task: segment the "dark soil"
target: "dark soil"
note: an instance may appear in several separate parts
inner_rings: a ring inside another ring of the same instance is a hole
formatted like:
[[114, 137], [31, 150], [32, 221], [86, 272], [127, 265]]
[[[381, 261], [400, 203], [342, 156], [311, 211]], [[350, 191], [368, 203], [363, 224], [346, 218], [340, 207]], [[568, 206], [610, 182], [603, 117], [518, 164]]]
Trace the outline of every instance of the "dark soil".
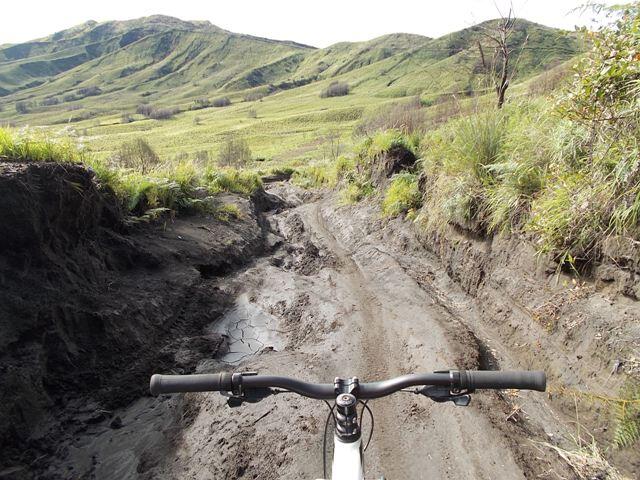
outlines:
[[371, 168], [371, 179], [375, 186], [382, 186], [386, 184], [389, 178], [395, 174], [405, 170], [410, 169], [415, 165], [417, 159], [414, 153], [401, 145], [397, 145], [380, 155], [372, 161]]
[[[224, 200], [236, 202], [243, 212], [242, 220], [226, 223], [202, 214], [153, 224], [133, 224], [124, 218], [112, 193], [100, 187], [91, 172], [78, 165], [1, 163], [0, 168], [0, 195], [5, 205], [0, 211], [0, 442], [0, 478], [31, 478], [46, 462], [70, 427], [65, 406], [90, 404], [84, 423], [101, 422], [110, 411], [146, 394], [149, 374], [162, 368], [187, 373], [204, 357], [214, 357], [224, 340], [218, 335], [201, 336], [202, 326], [219, 317], [233, 297], [219, 287], [210, 288], [209, 278], [231, 271], [264, 251], [265, 228], [260, 218], [260, 209], [277, 208], [277, 196], [257, 195], [252, 202], [232, 195]], [[77, 416], [71, 422], [77, 428]], [[110, 422], [117, 428], [117, 418]]]

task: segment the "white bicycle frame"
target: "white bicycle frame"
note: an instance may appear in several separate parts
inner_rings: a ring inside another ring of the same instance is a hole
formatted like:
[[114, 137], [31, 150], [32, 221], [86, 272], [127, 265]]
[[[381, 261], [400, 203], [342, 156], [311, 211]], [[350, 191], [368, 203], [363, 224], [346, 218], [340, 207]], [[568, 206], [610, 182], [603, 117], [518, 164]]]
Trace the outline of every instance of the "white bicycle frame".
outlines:
[[334, 454], [333, 458], [331, 480], [364, 480], [364, 474], [362, 460], [362, 439], [349, 443], [345, 443], [338, 438], [337, 435], [334, 435]]

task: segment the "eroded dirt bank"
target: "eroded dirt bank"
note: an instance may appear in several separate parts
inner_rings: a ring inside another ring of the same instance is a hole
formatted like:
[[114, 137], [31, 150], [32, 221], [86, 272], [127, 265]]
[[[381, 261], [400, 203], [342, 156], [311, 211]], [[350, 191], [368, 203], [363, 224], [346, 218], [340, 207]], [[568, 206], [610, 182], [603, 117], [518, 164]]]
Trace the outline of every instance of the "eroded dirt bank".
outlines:
[[[640, 275], [640, 245], [625, 239], [611, 239], [605, 247], [603, 262], [594, 266], [590, 274], [580, 276], [559, 272], [556, 264], [547, 258], [536, 256], [534, 245], [528, 239], [517, 237], [480, 238], [462, 229], [452, 227], [446, 234], [420, 231], [421, 241], [437, 258], [446, 272], [474, 301], [474, 310], [465, 316], [467, 323], [479, 336], [489, 339], [498, 356], [519, 366], [545, 369], [549, 379], [550, 403], [566, 424], [573, 424], [573, 436], [581, 435], [587, 444], [594, 437], [611, 462], [633, 478], [640, 474], [640, 456], [635, 448], [612, 448], [615, 425], [616, 403], [602, 400], [620, 398], [621, 388], [627, 384], [640, 381]], [[447, 284], [437, 286], [441, 296], [447, 296]]]
[[[554, 336], [543, 320], [556, 294], [571, 293], [558, 322], [569, 322], [577, 305], [599, 315], [635, 315], [636, 302], [601, 289], [586, 296], [573, 284], [554, 286], [544, 268], [514, 244], [500, 245], [465, 237], [418, 236], [407, 221], [382, 221], [375, 205], [339, 207], [332, 195], [315, 196], [286, 184], [273, 184], [261, 202], [232, 198], [244, 211], [242, 222], [224, 223], [204, 216], [179, 219], [149, 229], [113, 224], [105, 210], [95, 228], [62, 253], [43, 239], [45, 263], [23, 266], [25, 281], [2, 278], [12, 288], [7, 319], [27, 308], [15, 297], [24, 288], [34, 310], [46, 312], [68, 304], [74, 320], [36, 323], [45, 313], [25, 315], [33, 336], [12, 340], [0, 362], [18, 385], [29, 385], [44, 398], [37, 410], [41, 416], [59, 413], [42, 434], [32, 422], [26, 438], [16, 437], [5, 419], [6, 445], [16, 449], [4, 477], [147, 479], [321, 478], [322, 474], [322, 434], [327, 411], [324, 404], [286, 394], [231, 410], [218, 393], [147, 397], [148, 374], [197, 371], [252, 370], [330, 383], [335, 376], [357, 376], [364, 382], [411, 372], [453, 368], [544, 368], [555, 383], [606, 389], [620, 381], [617, 375], [609, 375], [611, 358], [629, 350], [602, 347], [595, 339], [614, 335], [590, 317], [572, 327], [573, 337]], [[371, 402], [377, 426], [366, 456], [367, 477], [408, 478], [577, 478], [574, 472], [543, 442], [568, 446], [574, 429], [564, 396], [524, 393], [476, 393], [469, 408], [455, 407], [405, 393]], [[15, 396], [9, 419], [31, 419]], [[633, 476], [639, 470], [628, 452], [617, 459]], [[51, 369], [60, 351], [69, 361], [60, 373]], [[21, 271], [3, 251], [3, 271]], [[46, 296], [36, 303], [33, 285], [45, 285]], [[8, 333], [19, 327], [15, 322], [0, 324]], [[61, 336], [58, 343], [46, 343], [47, 335]], [[99, 369], [105, 376], [77, 375]], [[90, 267], [81, 277], [77, 270], [87, 263]], [[528, 318], [523, 314], [537, 309], [542, 313]], [[64, 389], [48, 390], [59, 381]], [[56, 218], [44, 209], [43, 218]], [[44, 271], [54, 275], [43, 282]], [[370, 423], [364, 418], [365, 437]]]
[[[266, 197], [255, 202], [231, 195], [218, 201], [238, 204], [243, 219], [228, 223], [209, 216], [183, 217], [153, 224], [133, 224], [122, 217], [112, 194], [99, 188], [92, 174], [79, 165], [33, 164], [0, 164], [0, 195], [4, 205], [0, 215], [0, 443], [0, 478], [29, 478], [48, 468], [53, 458], [65, 458], [67, 440], [98, 424], [117, 429], [122, 421], [112, 411], [147, 394], [146, 377], [157, 368], [190, 371], [204, 355], [211, 355], [225, 344], [222, 335], [202, 332], [202, 327], [217, 318], [235, 298], [222, 288], [210, 288], [211, 279], [237, 268], [269, 248], [259, 211], [270, 206]], [[65, 478], [79, 477], [73, 469], [55, 475]]]

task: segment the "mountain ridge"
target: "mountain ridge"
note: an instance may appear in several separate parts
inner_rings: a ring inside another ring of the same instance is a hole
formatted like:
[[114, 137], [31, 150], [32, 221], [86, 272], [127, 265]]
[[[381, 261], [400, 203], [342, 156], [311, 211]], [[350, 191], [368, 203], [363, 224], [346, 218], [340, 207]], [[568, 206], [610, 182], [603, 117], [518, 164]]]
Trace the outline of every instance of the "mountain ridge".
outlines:
[[[53, 127], [60, 124], [82, 136], [91, 147], [108, 157], [118, 144], [135, 136], [147, 138], [164, 154], [175, 155], [217, 148], [225, 134], [243, 132], [259, 156], [266, 158], [282, 157], [283, 150], [304, 158], [321, 143], [313, 138], [326, 134], [327, 129], [339, 129], [347, 138], [359, 118], [385, 104], [419, 96], [425, 106], [486, 94], [486, 69], [481, 63], [478, 42], [492, 52], [481, 31], [485, 23], [436, 38], [398, 32], [359, 42], [341, 42], [324, 48], [230, 32], [207, 22], [188, 22], [164, 16], [154, 16], [120, 22], [87, 23], [44, 37], [40, 41], [8, 46], [16, 60], [7, 60], [7, 49], [0, 49], [0, 125]], [[568, 61], [582, 50], [575, 35], [520, 19], [510, 44], [518, 58], [518, 71], [511, 88]], [[348, 96], [319, 98], [333, 81], [348, 85]], [[139, 113], [142, 104], [165, 113], [162, 120]], [[273, 143], [275, 137], [286, 141]]]
[[[187, 21], [163, 15], [155, 15], [131, 20], [98, 22], [90, 21], [35, 40], [0, 48], [0, 94], [5, 96], [38, 87], [46, 82], [55, 82], [57, 78], [94, 60], [125, 49], [147, 39], [155, 38], [159, 46], [167, 53], [170, 47], [176, 47], [177, 40], [167, 40], [166, 35], [175, 36], [179, 31], [185, 35], [185, 42], [190, 40], [201, 43], [203, 38], [186, 38], [190, 35], [203, 35], [214, 43], [224, 36], [227, 42], [240, 39], [248, 43], [242, 48], [259, 49], [258, 44], [267, 45], [283, 50], [277, 56], [263, 54], [269, 52], [258, 52], [260, 57], [264, 56], [265, 61], [261, 63], [250, 57], [246, 58], [247, 70], [265, 67], [301, 51], [306, 51], [306, 58], [302, 59], [292, 80], [319, 76], [325, 78], [330, 74], [335, 76], [385, 59], [394, 55], [427, 48], [441, 48], [443, 53], [457, 53], [455, 39], [459, 37], [463, 47], [468, 47], [469, 40], [483, 25], [490, 25], [490, 21], [436, 38], [432, 38], [416, 34], [392, 33], [361, 42], [340, 42], [321, 49], [293, 41], [274, 40], [256, 36], [231, 32], [216, 26], [208, 21]], [[547, 34], [558, 31], [521, 19], [520, 24], [527, 28], [544, 29]], [[222, 61], [219, 57], [211, 56], [210, 60], [212, 64]], [[214, 82], [213, 87], [222, 88], [226, 82]], [[285, 77], [291, 71], [285, 70]], [[152, 60], [158, 61], [157, 54]], [[451, 44], [447, 48], [445, 40]], [[287, 78], [277, 78], [283, 82]]]

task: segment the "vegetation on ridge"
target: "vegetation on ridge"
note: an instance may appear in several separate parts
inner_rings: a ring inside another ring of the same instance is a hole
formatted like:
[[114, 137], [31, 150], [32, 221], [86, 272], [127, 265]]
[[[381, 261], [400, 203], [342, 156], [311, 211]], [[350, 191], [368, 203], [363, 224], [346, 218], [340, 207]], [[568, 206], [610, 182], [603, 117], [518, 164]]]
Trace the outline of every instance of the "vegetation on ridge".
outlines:
[[163, 163], [147, 143], [140, 139], [124, 146], [117, 156], [108, 160], [98, 159], [86, 152], [68, 137], [54, 138], [50, 136], [30, 132], [19, 134], [0, 128], [0, 161], [11, 162], [35, 162], [82, 163], [92, 169], [101, 187], [109, 189], [115, 193], [126, 213], [145, 218], [156, 216], [164, 211], [193, 209], [217, 213], [219, 208], [227, 208], [220, 213], [227, 218], [231, 213], [227, 207], [219, 206], [211, 196], [221, 192], [231, 192], [249, 196], [262, 186], [259, 175], [252, 172], [209, 165], [200, 168], [192, 161]]

